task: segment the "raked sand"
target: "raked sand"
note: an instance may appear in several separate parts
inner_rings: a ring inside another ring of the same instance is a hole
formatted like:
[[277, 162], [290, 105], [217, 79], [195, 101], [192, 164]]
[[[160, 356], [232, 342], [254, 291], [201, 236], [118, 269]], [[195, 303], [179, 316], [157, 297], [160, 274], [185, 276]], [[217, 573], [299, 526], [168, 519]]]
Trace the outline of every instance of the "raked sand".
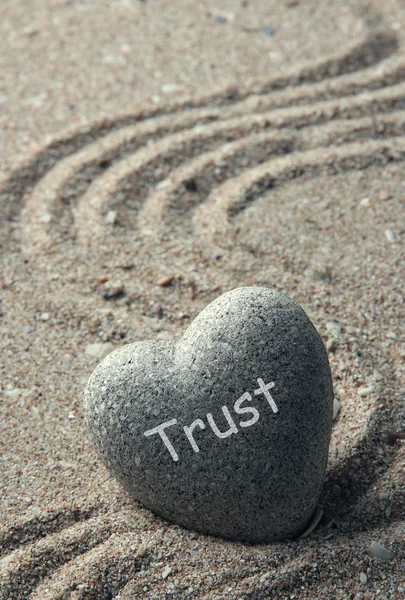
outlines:
[[[390, 445], [386, 434], [405, 430], [404, 317], [405, 241], [405, 5], [399, 1], [311, 1], [73, 0], [4, 1], [0, 5], [0, 265], [1, 522], [0, 597], [6, 600], [147, 599], [400, 599], [405, 598], [405, 446], [402, 440]], [[340, 412], [334, 423], [326, 482], [319, 503], [324, 515], [318, 528], [304, 540], [252, 546], [201, 535], [170, 524], [132, 502], [99, 461], [85, 434], [81, 399], [87, 378], [105, 353], [125, 343], [147, 339], [178, 340], [194, 317], [213, 299], [236, 286], [265, 285], [287, 293], [304, 307], [327, 345]], [[374, 541], [396, 554], [390, 562], [368, 557], [367, 551]]]

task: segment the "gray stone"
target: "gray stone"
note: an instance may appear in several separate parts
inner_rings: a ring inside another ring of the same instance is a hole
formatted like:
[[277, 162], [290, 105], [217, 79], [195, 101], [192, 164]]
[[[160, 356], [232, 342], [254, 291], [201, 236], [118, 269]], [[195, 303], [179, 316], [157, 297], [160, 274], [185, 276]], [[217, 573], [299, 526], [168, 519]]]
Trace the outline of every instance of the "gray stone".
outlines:
[[331, 376], [326, 352], [320, 337], [301, 307], [283, 294], [260, 286], [233, 289], [209, 304], [193, 322], [178, 343], [163, 341], [145, 341], [125, 346], [106, 357], [93, 373], [86, 388], [84, 404], [86, 425], [91, 439], [102, 459], [114, 475], [133, 496], [156, 513], [178, 524], [205, 533], [248, 542], [263, 542], [296, 537], [304, 531], [314, 512], [325, 475], [333, 412], [333, 400]]
[[377, 542], [373, 541], [370, 546], [369, 550], [368, 551], [369, 556], [376, 558], [378, 558], [384, 560], [391, 560], [395, 558], [395, 553], [394, 553], [383, 546]]

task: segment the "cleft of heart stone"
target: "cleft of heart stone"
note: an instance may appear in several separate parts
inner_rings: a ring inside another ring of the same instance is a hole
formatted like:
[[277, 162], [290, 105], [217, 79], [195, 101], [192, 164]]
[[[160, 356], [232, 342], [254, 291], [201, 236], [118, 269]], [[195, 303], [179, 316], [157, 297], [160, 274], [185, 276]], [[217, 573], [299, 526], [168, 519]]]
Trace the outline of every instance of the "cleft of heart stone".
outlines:
[[107, 356], [91, 375], [85, 391], [84, 404], [85, 420], [89, 436], [103, 462], [132, 496], [156, 513], [175, 523], [204, 533], [252, 543], [294, 538], [302, 533], [313, 515], [325, 476], [333, 413], [332, 381], [327, 355], [320, 336], [301, 307], [288, 297], [271, 289], [259, 287], [242, 287], [227, 292], [209, 304], [192, 323], [179, 342], [145, 341], [127, 345]]

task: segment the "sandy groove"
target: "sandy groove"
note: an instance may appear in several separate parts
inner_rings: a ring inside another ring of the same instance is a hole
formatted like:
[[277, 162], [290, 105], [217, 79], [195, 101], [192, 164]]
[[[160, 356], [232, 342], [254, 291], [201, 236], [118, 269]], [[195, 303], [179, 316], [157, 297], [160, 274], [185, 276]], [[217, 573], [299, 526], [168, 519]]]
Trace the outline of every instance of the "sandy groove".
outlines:
[[[67, 193], [68, 183], [85, 160], [88, 165], [96, 164], [98, 171], [106, 171], [107, 176], [101, 176], [101, 181], [90, 186], [79, 205], [75, 215], [79, 229], [86, 230], [89, 218], [96, 218], [104, 202], [107, 191], [113, 185], [110, 195], [116, 194], [124, 188], [127, 194], [137, 195], [137, 190], [146, 189], [146, 181], [142, 186], [142, 173], [149, 164], [152, 171], [143, 175], [149, 184], [161, 180], [166, 172], [160, 170], [157, 176], [152, 173], [160, 162], [167, 160], [171, 169], [205, 149], [242, 136], [253, 129], [276, 127], [301, 127], [317, 123], [321, 124], [337, 118], [355, 118], [366, 114], [402, 108], [405, 102], [405, 84], [400, 84], [391, 88], [380, 90], [371, 95], [367, 93], [334, 101], [322, 102], [314, 106], [280, 109], [261, 115], [252, 115], [197, 127], [188, 131], [167, 137], [139, 151], [137, 155], [124, 158], [113, 166], [111, 176], [108, 168], [99, 165], [109, 160], [106, 150], [132, 142], [138, 133], [142, 138], [136, 140], [135, 148], [140, 148], [148, 132], [165, 134], [167, 129], [160, 130], [147, 122], [135, 129], [129, 128], [120, 133], [111, 134], [108, 138], [90, 147], [88, 157], [84, 158], [82, 151], [57, 165], [39, 184], [28, 199], [22, 214], [22, 244], [26, 254], [34, 254], [49, 245], [49, 210], [60, 198], [64, 199], [75, 192], [75, 186], [69, 185], [74, 189]], [[185, 120], [173, 125], [172, 129], [190, 126], [189, 116]], [[201, 122], [215, 118], [213, 113], [198, 115]], [[94, 234], [94, 238], [104, 235], [99, 216], [97, 220], [99, 230]], [[130, 190], [130, 180], [135, 180], [136, 188]], [[82, 186], [80, 172], [76, 186]], [[123, 180], [121, 186], [114, 183]], [[84, 180], [89, 181], [88, 175]]]
[[[401, 112], [381, 116], [376, 119], [365, 118], [354, 121], [339, 121], [318, 126], [310, 126], [297, 131], [284, 130], [280, 133], [273, 131], [250, 136], [237, 142], [227, 144], [217, 151], [205, 153], [172, 172], [164, 188], [149, 195], [139, 215], [138, 224], [141, 234], [158, 238], [167, 234], [175, 227], [176, 217], [181, 216], [184, 233], [193, 234], [192, 227], [187, 221], [193, 217], [187, 214], [190, 208], [199, 207], [195, 220], [199, 220], [200, 210], [204, 213], [203, 205], [209, 195], [220, 193], [226, 188], [224, 182], [232, 180], [243, 181], [249, 171], [256, 169], [258, 164], [274, 160], [284, 154], [286, 163], [293, 161], [295, 153], [312, 148], [325, 148], [332, 145], [344, 146], [348, 143], [374, 135], [382, 138], [397, 134], [399, 127], [405, 123], [405, 114]], [[193, 194], [185, 189], [184, 181], [195, 181], [197, 189]], [[209, 221], [213, 215], [211, 204], [206, 209]], [[242, 175], [237, 174], [242, 171]]]
[[135, 533], [118, 534], [114, 533], [109, 539], [100, 546], [96, 546], [55, 571], [50, 578], [43, 581], [30, 596], [30, 600], [62, 600], [78, 589], [84, 598], [95, 600], [102, 598], [114, 597], [118, 591], [129, 579], [134, 577], [143, 564], [143, 559], [136, 559], [136, 550], [139, 545], [139, 539]]
[[[78, 555], [82, 554], [94, 547], [103, 543], [120, 528], [120, 515], [101, 516], [85, 521], [80, 520], [76, 525], [57, 533], [50, 533], [44, 538], [36, 542], [17, 549], [0, 562], [0, 569], [3, 565], [3, 574], [0, 570], [0, 596], [7, 598], [17, 598], [16, 589], [21, 595], [17, 597], [24, 598], [41, 580], [63, 564], [72, 560]], [[125, 523], [122, 523], [121, 528], [125, 528]]]
[[[384, 60], [379, 64], [349, 75], [342, 75], [315, 83], [309, 84], [304, 84], [270, 92], [266, 95], [254, 92], [245, 100], [252, 112], [263, 108], [267, 109], [284, 108], [290, 106], [298, 106], [323, 101], [356, 95], [366, 90], [370, 92], [400, 83], [405, 79], [405, 59], [403, 55], [394, 55]], [[226, 112], [230, 115], [239, 110], [240, 104], [233, 107], [229, 107]]]
[[100, 508], [88, 506], [80, 506], [70, 509], [65, 506], [50, 508], [45, 514], [32, 518], [24, 519], [24, 517], [18, 525], [13, 524], [11, 527], [3, 526], [0, 535], [0, 555], [3, 556], [17, 548], [36, 540], [59, 531], [64, 528], [71, 526], [77, 522], [81, 523], [98, 514]]
[[231, 219], [251, 204], [255, 199], [268, 190], [288, 179], [295, 178], [305, 175], [313, 176], [319, 173], [336, 173], [343, 170], [364, 169], [373, 164], [385, 164], [390, 161], [402, 161], [405, 157], [405, 137], [399, 137], [391, 140], [375, 141], [348, 144], [343, 147], [326, 149], [322, 148], [300, 153], [283, 158], [279, 158], [252, 169], [233, 179], [226, 182], [213, 191], [205, 204], [200, 206], [196, 211], [194, 220], [196, 235], [217, 245], [223, 240], [230, 238]]
[[[149, 216], [152, 220], [160, 220], [160, 211], [165, 209], [169, 195], [173, 187], [170, 182], [182, 178], [182, 183], [177, 183], [176, 190], [187, 180], [187, 173], [191, 171], [191, 166], [197, 162], [220, 160], [223, 155], [228, 153], [234, 156], [238, 149], [245, 150], [252, 150], [256, 147], [266, 154], [289, 152], [292, 136], [284, 135], [276, 135], [272, 132], [241, 137], [250, 131], [259, 130], [266, 127], [264, 120], [256, 117], [247, 118], [246, 128], [241, 120], [235, 123], [235, 128], [222, 126], [217, 132], [209, 132], [204, 128], [201, 137], [193, 130], [175, 139], [166, 139], [161, 143], [117, 164], [116, 168], [109, 170], [102, 179], [94, 183], [79, 203], [74, 216], [80, 242], [88, 245], [95, 243], [107, 233], [104, 216], [108, 205], [112, 200], [116, 205], [119, 198], [119, 211], [127, 198], [132, 213], [141, 210], [139, 218], [139, 228], [141, 232], [148, 227]], [[157, 184], [158, 191], [153, 196], [153, 200], [148, 199], [142, 208], [142, 200], [147, 197], [147, 182]], [[90, 219], [94, 225], [90, 237], [86, 225]], [[154, 175], [154, 169], [159, 167], [158, 176]], [[171, 147], [171, 152], [166, 151], [166, 147]], [[243, 138], [235, 142], [231, 142], [239, 137]], [[128, 219], [124, 223], [128, 228]], [[211, 148], [215, 148], [210, 152], [206, 152]]]
[[[58, 206], [54, 206], [58, 200], [66, 201], [82, 187], [86, 188], [91, 180], [104, 172], [117, 153], [133, 152], [157, 137], [166, 135], [194, 125], [196, 120], [196, 115], [187, 113], [169, 117], [165, 116], [115, 130], [75, 153], [57, 163], [39, 182], [28, 197], [21, 214], [21, 224], [27, 235], [29, 247], [35, 248], [50, 242], [46, 232], [47, 226], [47, 217], [52, 209], [57, 210]], [[218, 114], [214, 110], [199, 111], [197, 118], [199, 122], [204, 123], [217, 118]]]
[[[79, 195], [82, 173], [74, 180], [78, 167], [82, 168], [84, 163], [90, 165], [96, 161], [100, 172], [104, 174], [91, 183], [76, 209], [75, 220], [86, 227], [89, 219], [97, 212], [92, 209], [98, 205], [97, 195], [101, 189], [103, 194], [113, 186], [112, 193], [116, 192], [117, 182], [120, 182], [120, 188], [125, 188], [129, 177], [135, 181], [139, 188], [146, 187], [145, 178], [149, 183], [157, 183], [165, 174], [145, 174], [147, 166], [157, 167], [160, 162], [167, 161], [176, 167], [176, 160], [181, 162], [198, 153], [204, 148], [216, 147], [229, 140], [236, 139], [252, 129], [261, 129], [264, 119], [259, 116], [247, 117], [245, 128], [239, 119], [202, 126], [204, 122], [215, 117], [213, 110], [197, 114], [198, 126], [170, 135], [166, 134], [195, 125], [195, 118], [191, 123], [189, 118], [179, 119], [179, 123], [168, 122], [166, 128], [158, 127], [156, 122], [147, 122], [115, 133], [61, 162], [48, 173], [33, 190], [25, 205], [22, 215], [22, 227], [27, 238], [23, 245], [28, 254], [50, 241], [46, 234], [47, 225], [43, 218], [51, 210], [59, 198], [69, 195], [66, 188], [70, 188], [70, 195]], [[117, 162], [110, 168], [100, 168], [100, 162], [110, 160], [105, 148], [111, 148], [129, 156]], [[127, 151], [123, 153], [123, 146], [131, 143], [131, 154]], [[159, 141], [152, 143], [158, 135], [163, 137]]]
[[[263, 95], [252, 93], [244, 100], [228, 106], [208, 109], [206, 111], [197, 109], [186, 111], [182, 114], [172, 115], [168, 118], [160, 117], [148, 121], [151, 131], [149, 141], [156, 141], [171, 131], [185, 129], [196, 124], [200, 125], [220, 119], [224, 121], [238, 116], [244, 121], [247, 112], [252, 115], [266, 113], [271, 110], [320, 102], [359, 94], [366, 88], [368, 92], [401, 83], [405, 76], [405, 58], [401, 56], [393, 56], [383, 61], [378, 67], [370, 67], [361, 72], [305, 86], [301, 85]], [[104, 143], [101, 137], [101, 143], [99, 161], [119, 161], [127, 154], [131, 153], [142, 146], [142, 140], [134, 140], [134, 144], [119, 145], [106, 154], [102, 151]], [[84, 158], [79, 170], [74, 174], [81, 179], [91, 181], [101, 172], [98, 162], [88, 161]], [[70, 182], [68, 176], [60, 191], [61, 196], [68, 194], [73, 190], [77, 196], [77, 188], [74, 181]], [[82, 181], [81, 194], [86, 189]], [[169, 128], [165, 130], [164, 123], [169, 123]], [[251, 88], [254, 90], [254, 81]], [[186, 125], [189, 118], [190, 124]]]
[[389, 33], [370, 33], [366, 38], [340, 51], [333, 56], [291, 69], [282, 77], [278, 76], [270, 78], [265, 82], [251, 82], [237, 89], [229, 88], [210, 94], [203, 95], [195, 100], [182, 100], [169, 106], [163, 106], [144, 110], [134, 114], [121, 115], [112, 120], [104, 119], [89, 125], [76, 127], [50, 138], [44, 147], [30, 153], [10, 175], [6, 175], [0, 183], [0, 205], [4, 204], [5, 220], [9, 220], [16, 212], [25, 193], [36, 184], [59, 161], [93, 142], [94, 138], [107, 134], [112, 130], [134, 124], [142, 120], [208, 106], [224, 107], [236, 104], [253, 94], [267, 94], [272, 90], [293, 86], [299, 86], [306, 83], [357, 71], [370, 65], [376, 64], [393, 53], [397, 47], [396, 37]]

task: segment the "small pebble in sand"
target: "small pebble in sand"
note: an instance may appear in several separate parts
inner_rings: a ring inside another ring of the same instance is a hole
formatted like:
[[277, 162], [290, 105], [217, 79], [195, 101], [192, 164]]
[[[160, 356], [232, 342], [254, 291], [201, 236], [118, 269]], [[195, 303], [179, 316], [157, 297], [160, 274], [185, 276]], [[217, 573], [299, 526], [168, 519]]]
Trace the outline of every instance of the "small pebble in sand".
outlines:
[[121, 281], [108, 281], [101, 292], [102, 295], [105, 300], [110, 300], [117, 299], [121, 297], [125, 294], [125, 290], [124, 286]]
[[161, 277], [157, 282], [157, 284], [161, 287], [167, 287], [172, 283], [174, 278], [173, 275], [168, 275]]
[[162, 93], [166, 94], [170, 94], [174, 93], [178, 91], [179, 87], [177, 84], [172, 83], [162, 84], [161, 89]]
[[307, 527], [304, 532], [300, 535], [298, 539], [302, 539], [309, 536], [317, 527], [321, 520], [323, 515], [323, 510], [318, 507], [315, 510], [313, 515]]
[[228, 21], [234, 21], [235, 17], [234, 13], [217, 9], [213, 9], [212, 11], [211, 9], [211, 15], [215, 18], [218, 23], [225, 23]]
[[167, 178], [163, 180], [156, 185], [156, 189], [160, 190], [163, 189], [170, 187], [172, 184], [172, 180], [171, 180]]
[[371, 394], [374, 390], [375, 389], [373, 385], [368, 385], [370, 386], [361, 386], [358, 390], [357, 392], [358, 396], [363, 397]]
[[340, 411], [341, 405], [340, 401], [335, 397], [334, 399], [333, 408], [333, 419], [334, 421], [337, 417]]
[[274, 36], [276, 32], [273, 26], [267, 26], [263, 28], [263, 32], [267, 35], [271, 37], [273, 37]]
[[364, 572], [360, 573], [360, 582], [363, 586], [364, 585], [367, 583], [367, 576]]
[[165, 579], [169, 576], [172, 571], [171, 567], [167, 566], [163, 569], [162, 574], [162, 578]]
[[370, 546], [368, 551], [368, 555], [372, 557], [377, 558], [384, 560], [391, 560], [395, 558], [395, 553], [389, 550], [382, 545], [377, 542], [373, 541]]
[[18, 388], [13, 388], [5, 390], [5, 395], [11, 398], [14, 398], [21, 395], [23, 391], [24, 390], [22, 390]]
[[116, 221], [117, 217], [117, 211], [113, 210], [110, 210], [107, 214], [105, 218], [105, 221], [107, 224], [114, 225]]
[[331, 322], [327, 322], [326, 327], [328, 331], [334, 339], [338, 339], [340, 338], [342, 329], [339, 323], [335, 321], [329, 321]]
[[140, 544], [136, 552], [136, 556], [138, 559], [146, 556], [148, 549], [146, 544]]
[[394, 232], [390, 229], [386, 229], [385, 232], [386, 239], [387, 239], [390, 244], [394, 244], [395, 242], [396, 241]]

